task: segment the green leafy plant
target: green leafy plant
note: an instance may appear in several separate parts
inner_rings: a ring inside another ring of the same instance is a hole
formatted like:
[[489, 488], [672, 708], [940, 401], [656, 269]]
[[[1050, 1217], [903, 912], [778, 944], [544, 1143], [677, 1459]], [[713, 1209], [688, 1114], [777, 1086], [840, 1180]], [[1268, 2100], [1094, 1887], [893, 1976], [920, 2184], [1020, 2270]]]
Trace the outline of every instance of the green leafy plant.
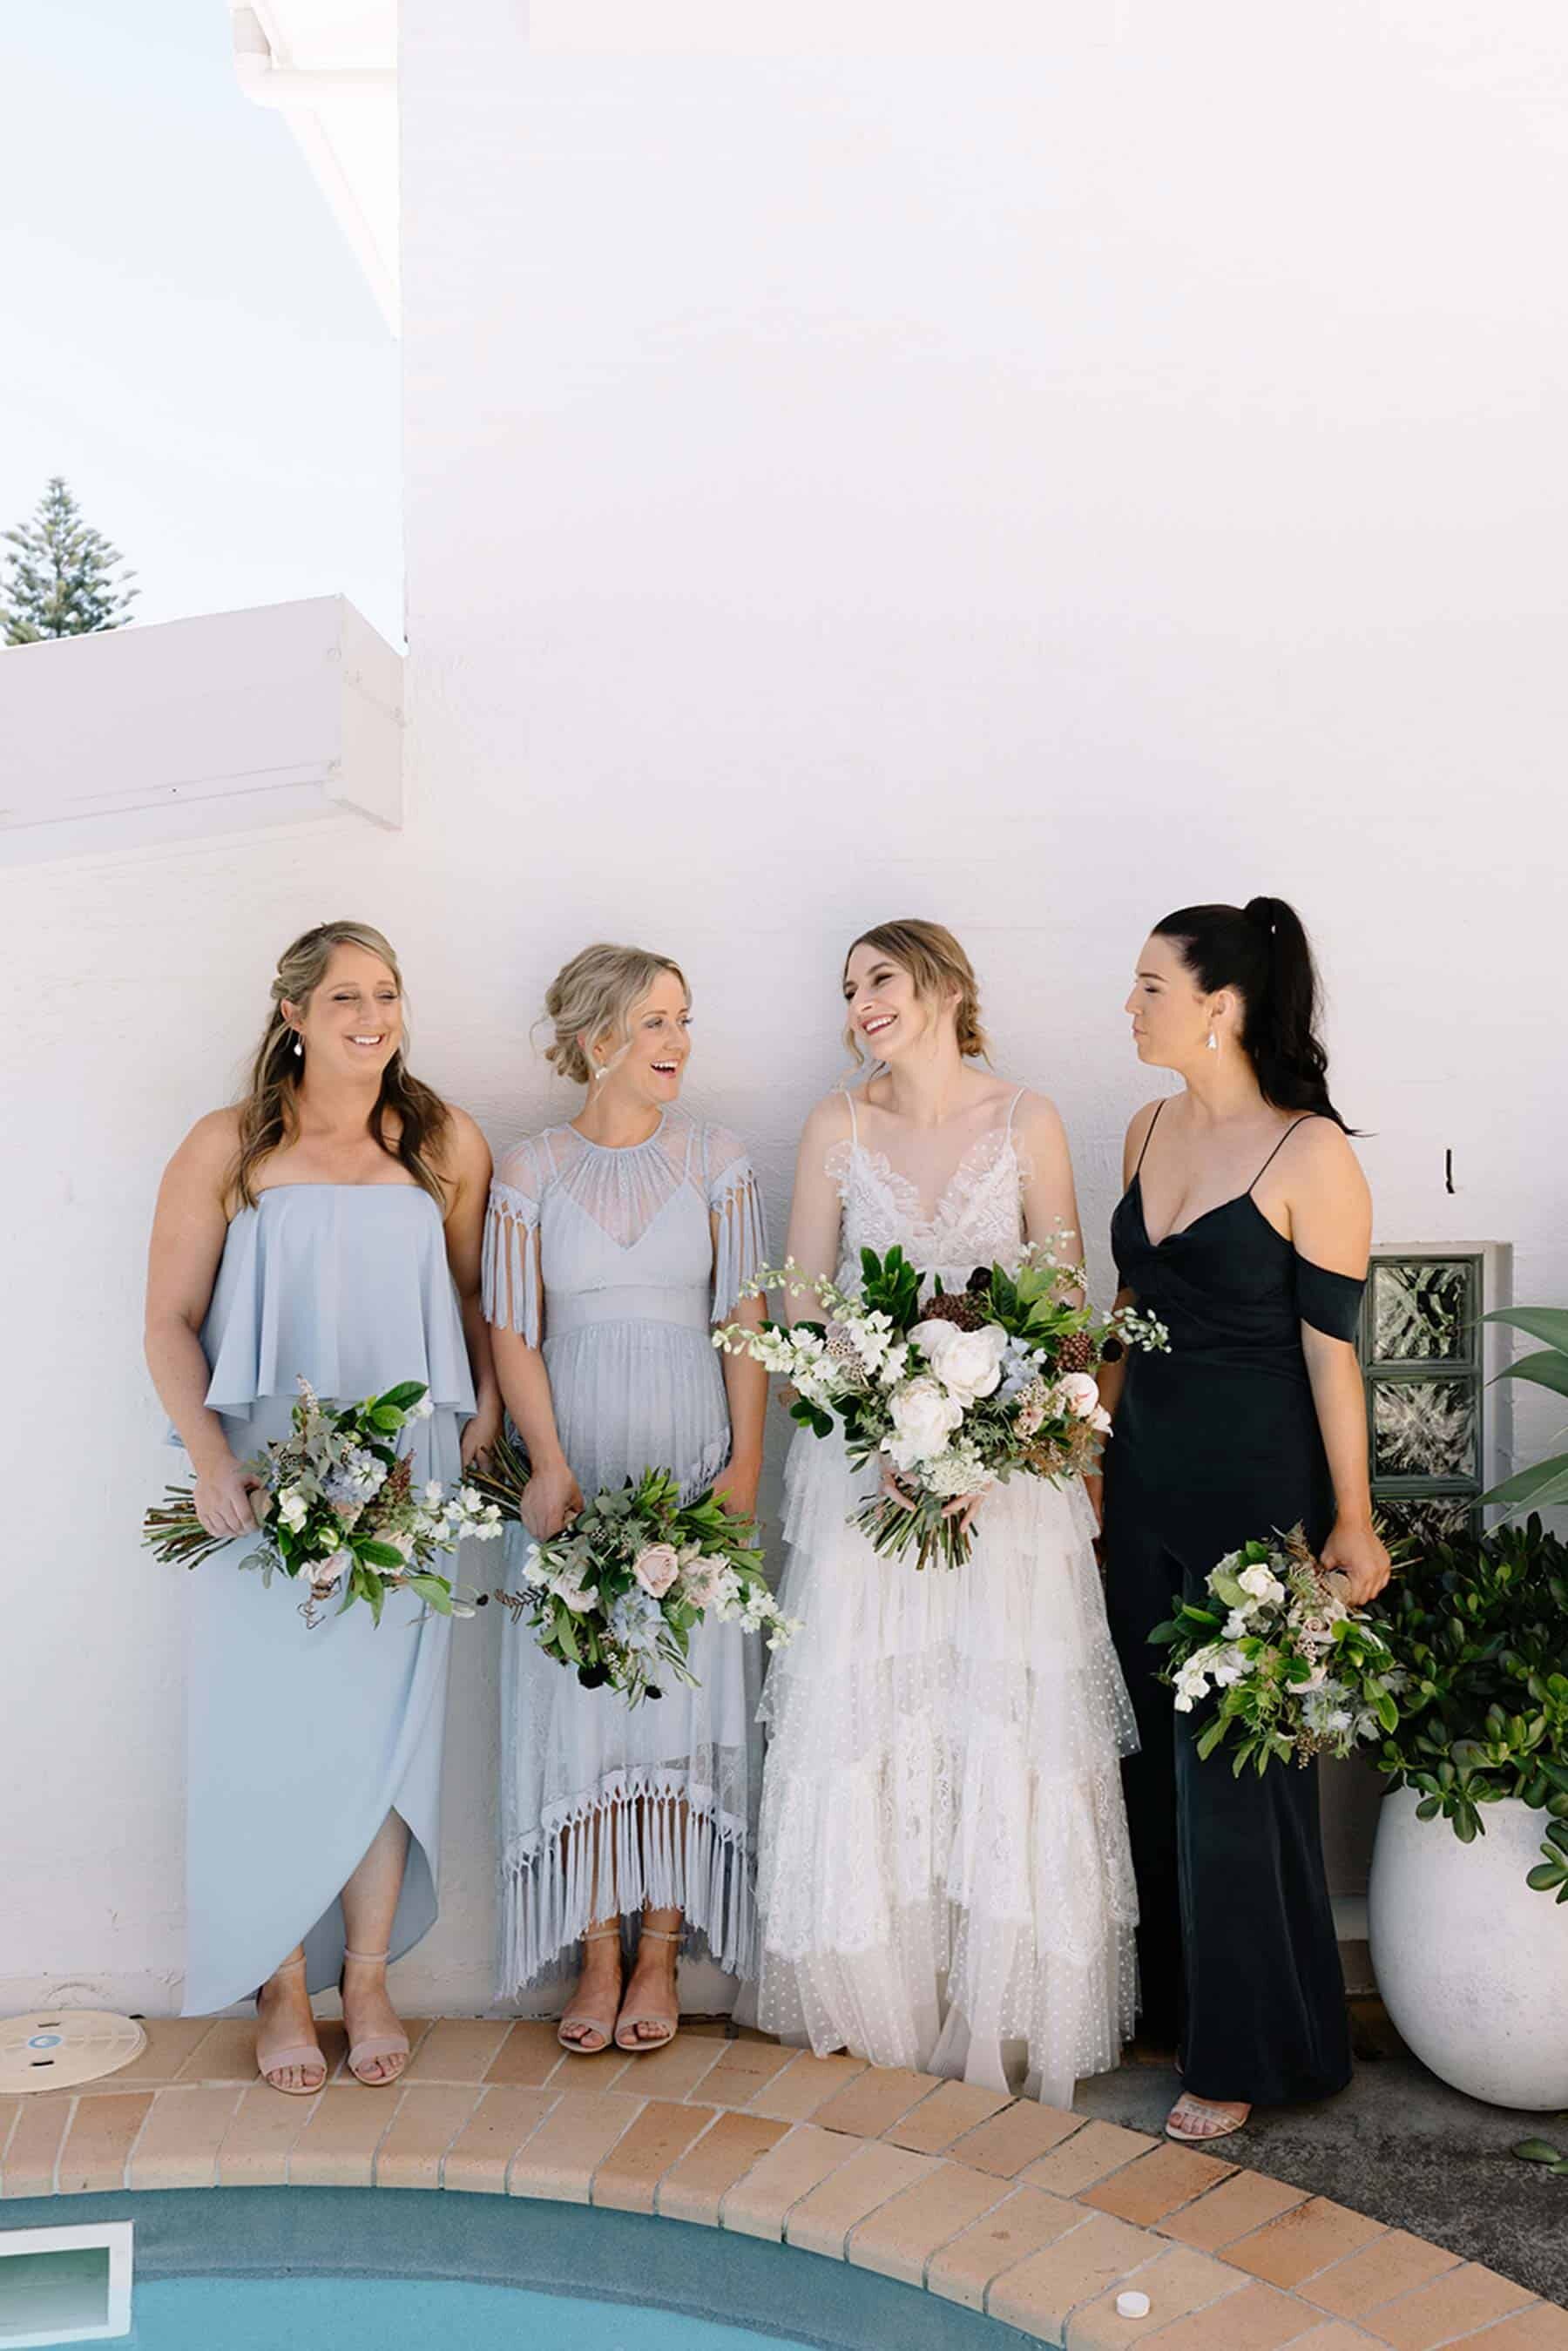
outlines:
[[1527, 1874], [1530, 1886], [1568, 1903], [1568, 1550], [1533, 1514], [1524, 1524], [1506, 1524], [1479, 1538], [1436, 1547], [1396, 1576], [1369, 1612], [1404, 1674], [1398, 1719], [1372, 1760], [1392, 1784], [1418, 1792], [1417, 1817], [1447, 1819], [1462, 1844], [1484, 1834], [1489, 1805], [1515, 1799], [1544, 1813], [1541, 1862]]
[[1531, 2137], [1515, 2144], [1511, 2151], [1517, 2158], [1545, 2167], [1553, 2176], [1568, 2177], [1568, 2157], [1563, 2156], [1557, 2147], [1539, 2137]]
[[[1540, 1349], [1511, 1363], [1497, 1376], [1521, 1380], [1568, 1398], [1568, 1310], [1547, 1308], [1497, 1309], [1483, 1319], [1521, 1330], [1543, 1343]], [[1568, 1452], [1559, 1452], [1505, 1480], [1482, 1498], [1489, 1503], [1504, 1505], [1511, 1512], [1528, 1503], [1539, 1511], [1568, 1499]]]

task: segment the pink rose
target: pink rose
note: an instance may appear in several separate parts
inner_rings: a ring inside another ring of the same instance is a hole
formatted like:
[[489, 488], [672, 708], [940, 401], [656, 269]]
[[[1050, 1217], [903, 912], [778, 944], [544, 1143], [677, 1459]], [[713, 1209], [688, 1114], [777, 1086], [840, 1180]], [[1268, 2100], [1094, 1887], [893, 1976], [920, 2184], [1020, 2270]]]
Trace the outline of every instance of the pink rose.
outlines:
[[679, 1573], [679, 1561], [674, 1548], [667, 1543], [655, 1543], [645, 1548], [633, 1562], [633, 1573], [636, 1580], [653, 1598], [661, 1599], [669, 1590]]
[[695, 1562], [686, 1572], [685, 1584], [685, 1597], [695, 1606], [704, 1610], [711, 1604], [718, 1591], [727, 1570], [723, 1559], [705, 1558]]

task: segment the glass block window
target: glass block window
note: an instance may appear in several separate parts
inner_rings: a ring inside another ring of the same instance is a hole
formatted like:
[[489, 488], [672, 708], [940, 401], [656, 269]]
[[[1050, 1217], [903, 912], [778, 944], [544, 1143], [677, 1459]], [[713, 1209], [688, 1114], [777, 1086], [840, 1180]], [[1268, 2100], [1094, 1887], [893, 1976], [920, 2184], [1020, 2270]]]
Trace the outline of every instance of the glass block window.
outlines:
[[1373, 1257], [1363, 1310], [1359, 1351], [1366, 1378], [1374, 1502], [1394, 1529], [1429, 1542], [1479, 1530], [1483, 1469], [1482, 1261], [1479, 1256], [1433, 1252]]

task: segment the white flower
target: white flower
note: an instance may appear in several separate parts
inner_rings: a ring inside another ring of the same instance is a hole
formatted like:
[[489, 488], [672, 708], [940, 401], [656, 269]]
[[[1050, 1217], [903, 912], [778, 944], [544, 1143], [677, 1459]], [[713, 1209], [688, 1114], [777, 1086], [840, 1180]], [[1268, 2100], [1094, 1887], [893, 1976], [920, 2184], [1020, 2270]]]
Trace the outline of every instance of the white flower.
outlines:
[[1234, 1642], [1247, 1635], [1249, 1629], [1249, 1616], [1248, 1612], [1239, 1609], [1230, 1612], [1226, 1620], [1223, 1630], [1226, 1641]]
[[433, 1416], [434, 1407], [427, 1392], [408, 1410], [407, 1418], [416, 1421], [424, 1421]]
[[1061, 1406], [1078, 1418], [1093, 1421], [1101, 1409], [1097, 1382], [1085, 1372], [1065, 1374], [1056, 1384], [1055, 1396]]
[[1008, 1334], [998, 1323], [986, 1323], [977, 1330], [966, 1331], [952, 1322], [938, 1319], [919, 1322], [911, 1332], [911, 1340], [924, 1352], [944, 1390], [966, 1405], [992, 1394], [1000, 1383], [1002, 1359], [1008, 1346]]
[[898, 1468], [907, 1469], [941, 1453], [950, 1435], [963, 1421], [963, 1407], [956, 1398], [946, 1393], [934, 1378], [916, 1377], [895, 1391], [889, 1401], [894, 1434], [884, 1445]]
[[1264, 1563], [1255, 1563], [1241, 1570], [1237, 1579], [1243, 1590], [1257, 1600], [1271, 1603], [1282, 1602], [1286, 1596], [1285, 1586]]
[[1229, 1687], [1243, 1679], [1248, 1670], [1247, 1661], [1237, 1649], [1228, 1646], [1210, 1668], [1217, 1687]]
[[554, 1595], [563, 1601], [573, 1614], [585, 1614], [597, 1604], [599, 1595], [596, 1587], [585, 1587], [573, 1574], [558, 1577], [549, 1587]]
[[434, 1506], [441, 1504], [444, 1499], [444, 1489], [440, 1480], [431, 1480], [426, 1483], [423, 1489], [423, 1498], [426, 1502]]
[[292, 1487], [284, 1489], [278, 1499], [277, 1507], [279, 1518], [289, 1531], [298, 1531], [304, 1524], [308, 1515], [308, 1506], [297, 1488]]

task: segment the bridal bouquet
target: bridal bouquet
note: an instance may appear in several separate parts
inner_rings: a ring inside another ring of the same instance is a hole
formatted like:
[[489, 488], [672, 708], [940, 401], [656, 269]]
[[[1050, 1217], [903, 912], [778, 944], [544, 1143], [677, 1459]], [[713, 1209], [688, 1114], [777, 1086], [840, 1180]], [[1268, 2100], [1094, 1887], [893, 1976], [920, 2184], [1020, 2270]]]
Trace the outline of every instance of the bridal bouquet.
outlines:
[[1209, 1604], [1180, 1604], [1172, 1621], [1155, 1628], [1149, 1638], [1171, 1651], [1164, 1679], [1176, 1686], [1175, 1709], [1186, 1714], [1213, 1691], [1219, 1701], [1197, 1739], [1197, 1752], [1206, 1759], [1229, 1740], [1236, 1776], [1250, 1762], [1260, 1776], [1271, 1761], [1305, 1762], [1318, 1753], [1342, 1759], [1395, 1729], [1400, 1718], [1397, 1698], [1406, 1683], [1385, 1640], [1367, 1616], [1348, 1605], [1336, 1578], [1318, 1564], [1299, 1527], [1285, 1536], [1250, 1541], [1221, 1562], [1207, 1579]]
[[1036, 1245], [1010, 1272], [998, 1265], [977, 1270], [966, 1290], [921, 1300], [921, 1276], [896, 1244], [883, 1258], [863, 1250], [862, 1292], [851, 1296], [828, 1280], [808, 1280], [793, 1261], [748, 1285], [750, 1295], [770, 1287], [813, 1291], [827, 1311], [828, 1321], [727, 1326], [714, 1339], [727, 1353], [747, 1353], [798, 1390], [791, 1415], [822, 1437], [841, 1422], [852, 1466], [879, 1457], [893, 1468], [913, 1506], [906, 1508], [885, 1492], [862, 1507], [852, 1520], [885, 1557], [915, 1550], [915, 1565], [963, 1563], [971, 1540], [947, 1505], [1022, 1473], [1061, 1483], [1093, 1468], [1111, 1423], [1100, 1403], [1093, 1370], [1129, 1344], [1164, 1349], [1169, 1343], [1162, 1325], [1128, 1309], [1100, 1317], [1082, 1301], [1084, 1271]]
[[[466, 1483], [451, 1495], [435, 1480], [414, 1495], [410, 1461], [396, 1453], [394, 1439], [407, 1422], [430, 1417], [432, 1407], [423, 1384], [409, 1381], [356, 1405], [336, 1405], [319, 1399], [308, 1381], [300, 1376], [290, 1437], [268, 1443], [264, 1457], [249, 1466], [264, 1483], [254, 1499], [261, 1527], [256, 1546], [238, 1564], [260, 1569], [267, 1585], [276, 1571], [305, 1583], [308, 1595], [299, 1610], [309, 1626], [319, 1623], [321, 1605], [340, 1595], [339, 1614], [357, 1599], [368, 1604], [378, 1626], [388, 1591], [409, 1588], [442, 1614], [473, 1614], [472, 1605], [455, 1597], [450, 1580], [429, 1566], [465, 1538], [491, 1541], [502, 1533], [501, 1512]], [[161, 1561], [194, 1567], [235, 1538], [211, 1536], [195, 1515], [189, 1486], [172, 1486], [143, 1520], [143, 1541]]]
[[[527, 1618], [547, 1656], [574, 1669], [582, 1687], [614, 1688], [632, 1705], [661, 1696], [664, 1677], [694, 1682], [687, 1657], [692, 1629], [707, 1614], [765, 1634], [770, 1650], [783, 1646], [800, 1626], [779, 1612], [765, 1580], [754, 1527], [730, 1514], [709, 1490], [683, 1506], [675, 1479], [665, 1468], [649, 1468], [639, 1480], [595, 1495], [568, 1527], [526, 1552], [519, 1592], [495, 1594], [518, 1622]], [[497, 1443], [478, 1483], [504, 1519], [514, 1520], [529, 1472], [521, 1456], [505, 1437]]]

